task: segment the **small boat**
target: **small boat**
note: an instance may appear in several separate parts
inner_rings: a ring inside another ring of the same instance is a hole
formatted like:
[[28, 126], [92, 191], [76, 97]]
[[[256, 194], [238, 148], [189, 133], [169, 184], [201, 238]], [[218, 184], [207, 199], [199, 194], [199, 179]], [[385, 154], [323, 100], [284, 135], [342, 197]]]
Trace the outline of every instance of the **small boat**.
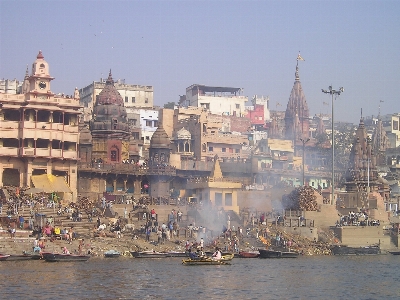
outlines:
[[165, 252], [167, 253], [167, 257], [187, 257], [188, 255], [188, 253], [187, 252], [175, 251], [168, 251], [170, 252]]
[[335, 255], [375, 255], [380, 254], [380, 247], [378, 246], [355, 247], [350, 247], [341, 245], [336, 245], [331, 248], [332, 253]]
[[258, 258], [260, 254], [260, 252], [258, 251], [240, 251], [238, 256], [241, 258]]
[[121, 254], [121, 253], [115, 250], [109, 250], [105, 252], [104, 251], [104, 256], [107, 258], [115, 258], [120, 256]]
[[231, 264], [230, 261], [218, 260], [214, 260], [210, 258], [201, 258], [197, 259], [183, 259], [182, 262], [183, 265], [229, 265]]
[[46, 253], [42, 253], [42, 256], [45, 261], [50, 262], [62, 262], [81, 261], [86, 261], [91, 257], [88, 255], [82, 255], [68, 254], [64, 254], [54, 253], [44, 252]]
[[6, 255], [0, 254], [0, 261], [6, 261], [7, 259], [10, 255]]
[[390, 254], [395, 255], [400, 255], [400, 251], [388, 251]]
[[5, 259], [3, 260], [10, 261], [23, 261], [27, 260], [40, 259], [41, 257], [40, 253], [33, 253], [23, 252], [23, 254], [19, 255], [13, 255], [15, 254], [7, 255], [9, 256]]
[[131, 255], [136, 258], [163, 258], [170, 257], [167, 252], [159, 252], [151, 250], [149, 251], [131, 251]]
[[296, 258], [300, 255], [299, 254], [298, 252], [290, 251], [284, 251], [265, 249], [259, 249], [259, 258]]
[[224, 253], [226, 254], [222, 255], [220, 260], [223, 261], [230, 261], [234, 258], [234, 254], [230, 253]]

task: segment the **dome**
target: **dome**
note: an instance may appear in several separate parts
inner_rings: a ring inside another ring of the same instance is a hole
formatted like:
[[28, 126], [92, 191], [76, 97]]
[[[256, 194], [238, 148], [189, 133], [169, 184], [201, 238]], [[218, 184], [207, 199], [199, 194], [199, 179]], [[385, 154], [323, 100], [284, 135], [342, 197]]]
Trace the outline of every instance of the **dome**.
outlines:
[[179, 140], [190, 140], [191, 138], [191, 133], [183, 127], [184, 128], [182, 128], [178, 131], [177, 131], [176, 135], [176, 139]]
[[115, 87], [114, 82], [112, 78], [111, 69], [104, 88], [100, 93], [98, 96], [97, 103], [95, 104], [99, 105], [108, 104], [113, 104], [121, 106], [123, 106], [123, 101], [122, 97]]
[[161, 124], [154, 133], [151, 139], [150, 144], [150, 148], [169, 148], [170, 146], [170, 139]]

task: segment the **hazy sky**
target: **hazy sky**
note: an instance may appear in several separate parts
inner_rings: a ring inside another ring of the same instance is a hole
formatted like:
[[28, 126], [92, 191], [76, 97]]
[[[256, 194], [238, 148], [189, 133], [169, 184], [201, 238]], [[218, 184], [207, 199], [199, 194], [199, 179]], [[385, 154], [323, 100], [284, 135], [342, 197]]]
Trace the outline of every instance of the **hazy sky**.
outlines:
[[400, 112], [399, 98], [400, 70], [400, 1], [286, 1], [282, 0], [270, 1], [190, 1], [8, 1], [0, 0], [0, 78], [23, 80], [27, 63], [30, 67], [41, 49], [53, 75], [52, 92], [72, 94], [75, 87], [81, 88], [102, 77], [106, 77], [111, 67], [114, 79], [125, 79], [126, 83], [154, 86], [155, 106], [171, 101], [177, 102], [188, 86], [195, 84], [244, 88], [244, 96], [261, 95], [270, 96], [270, 109], [285, 109], [293, 86], [297, 54], [299, 50], [305, 61], [300, 63], [300, 79], [312, 115], [318, 113], [330, 113], [331, 97], [321, 92], [321, 88], [327, 89], [330, 84], [335, 88], [344, 87], [345, 91], [335, 103], [335, 120], [358, 122], [361, 107], [364, 115], [377, 115], [380, 103], [382, 114]]

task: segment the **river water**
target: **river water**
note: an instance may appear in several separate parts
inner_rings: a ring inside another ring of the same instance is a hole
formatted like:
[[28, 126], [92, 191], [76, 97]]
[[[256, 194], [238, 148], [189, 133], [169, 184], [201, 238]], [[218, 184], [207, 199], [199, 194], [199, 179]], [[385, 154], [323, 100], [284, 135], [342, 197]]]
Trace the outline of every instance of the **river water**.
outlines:
[[300, 257], [296, 259], [234, 259], [231, 265], [213, 266], [183, 266], [180, 258], [155, 259], [118, 258], [114, 259], [92, 258], [87, 262], [72, 262], [48, 263], [43, 261], [13, 262], [0, 262], [0, 299], [7, 299], [213, 299], [363, 299], [400, 299], [399, 270], [400, 256], [386, 255], [376, 256], [342, 256]]

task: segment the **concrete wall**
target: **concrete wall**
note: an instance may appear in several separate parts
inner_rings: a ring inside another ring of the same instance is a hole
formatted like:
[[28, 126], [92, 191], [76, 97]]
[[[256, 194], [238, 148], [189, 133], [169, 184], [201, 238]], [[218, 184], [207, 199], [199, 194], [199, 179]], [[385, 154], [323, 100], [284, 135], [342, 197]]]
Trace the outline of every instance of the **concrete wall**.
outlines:
[[368, 226], [364, 227], [358, 226], [354, 226], [334, 227], [335, 236], [340, 240], [342, 244], [352, 247], [362, 247], [372, 245], [380, 244], [381, 249], [389, 249], [394, 248], [394, 244], [391, 243], [391, 239], [389, 235], [384, 235], [383, 225], [379, 226]]

